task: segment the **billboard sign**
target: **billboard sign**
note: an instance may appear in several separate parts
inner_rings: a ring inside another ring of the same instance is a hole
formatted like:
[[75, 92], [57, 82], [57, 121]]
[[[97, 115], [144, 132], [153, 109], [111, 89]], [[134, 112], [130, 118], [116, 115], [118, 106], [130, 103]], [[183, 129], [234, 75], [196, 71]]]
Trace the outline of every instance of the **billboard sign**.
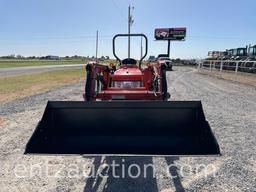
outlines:
[[167, 40], [180, 41], [185, 40], [186, 34], [186, 28], [158, 28], [156, 29], [155, 30], [155, 39], [158, 40]]

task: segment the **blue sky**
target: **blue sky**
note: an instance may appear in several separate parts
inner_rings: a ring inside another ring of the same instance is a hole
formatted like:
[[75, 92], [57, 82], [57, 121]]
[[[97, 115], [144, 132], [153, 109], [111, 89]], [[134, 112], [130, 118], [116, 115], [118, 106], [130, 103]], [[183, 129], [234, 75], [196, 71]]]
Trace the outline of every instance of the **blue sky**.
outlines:
[[[187, 38], [185, 42], [173, 42], [171, 45], [171, 57], [176, 58], [201, 58], [206, 56], [208, 50], [224, 50], [227, 48], [232, 48], [244, 46], [248, 44], [256, 44], [256, 18], [255, 14], [256, 0], [158, 0], [156, 1], [136, 0], [38, 0], [0, 0], [0, 55], [19, 54], [27, 56], [32, 55], [40, 56], [49, 54], [62, 56], [69, 55], [79, 55], [90, 56], [95, 55], [95, 36], [96, 30], [99, 30], [99, 55], [108, 55], [112, 58], [112, 36], [117, 33], [127, 33], [127, 19], [128, 5], [131, 4], [135, 8], [132, 12], [134, 19], [134, 23], [131, 28], [131, 32], [144, 33], [149, 37], [149, 55], [155, 55], [166, 52], [167, 42], [158, 41], [154, 41], [154, 28], [161, 27], [187, 27]], [[127, 57], [127, 40], [120, 40], [118, 46], [120, 57]], [[139, 39], [132, 40], [132, 56], [136, 58], [140, 55]]]

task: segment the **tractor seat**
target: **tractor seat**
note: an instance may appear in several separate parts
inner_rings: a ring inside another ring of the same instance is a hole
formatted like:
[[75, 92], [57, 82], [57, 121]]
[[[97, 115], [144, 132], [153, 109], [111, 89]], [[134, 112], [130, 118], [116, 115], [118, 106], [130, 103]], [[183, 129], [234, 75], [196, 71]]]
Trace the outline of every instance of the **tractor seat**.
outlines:
[[125, 65], [136, 65], [137, 63], [138, 62], [134, 59], [130, 58], [125, 58], [127, 59], [122, 60], [122, 64]]

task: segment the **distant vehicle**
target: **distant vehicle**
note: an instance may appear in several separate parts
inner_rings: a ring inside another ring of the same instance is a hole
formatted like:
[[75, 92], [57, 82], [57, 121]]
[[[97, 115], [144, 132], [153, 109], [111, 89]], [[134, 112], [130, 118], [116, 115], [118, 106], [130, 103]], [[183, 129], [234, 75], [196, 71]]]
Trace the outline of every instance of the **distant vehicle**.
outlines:
[[254, 46], [249, 46], [248, 51], [248, 55], [251, 59], [256, 60], [256, 45], [252, 45]]
[[[238, 71], [252, 73], [256, 73], [256, 61], [255, 63], [256, 57], [256, 45], [248, 45], [250, 46], [236, 48], [230, 49], [226, 49], [226, 51], [210, 51], [209, 50], [208, 55], [206, 63], [205, 61], [206, 67], [210, 67], [210, 60], [221, 60], [223, 61], [223, 65], [222, 69], [227, 70], [235, 70], [237, 64], [238, 62]], [[220, 69], [219, 68], [221, 67], [221, 63], [220, 61], [214, 63], [214, 68]]]
[[253, 61], [251, 62], [246, 62], [242, 63], [240, 67], [240, 71], [245, 72], [252, 73], [256, 73], [256, 61], [255, 63], [256, 59], [256, 45], [250, 46], [252, 45], [249, 45], [247, 53], [247, 61]]
[[172, 62], [170, 58], [165, 56], [166, 57], [158, 57], [157, 61], [160, 63], [165, 63], [165, 64], [167, 68], [167, 70], [171, 70], [172, 71], [173, 62]]
[[49, 55], [45, 56], [45, 59], [52, 60], [59, 60], [61, 58], [59, 56]]
[[186, 65], [195, 65], [193, 66], [198, 65], [199, 61], [200, 60], [192, 59], [182, 59], [180, 62], [181, 64]]
[[155, 62], [156, 61], [156, 57], [154, 56], [149, 56], [148, 61], [149, 62]]
[[213, 58], [213, 60], [217, 59], [222, 56], [222, 53], [224, 52], [220, 51], [209, 51], [208, 54], [208, 58], [206, 59], [212, 60]]

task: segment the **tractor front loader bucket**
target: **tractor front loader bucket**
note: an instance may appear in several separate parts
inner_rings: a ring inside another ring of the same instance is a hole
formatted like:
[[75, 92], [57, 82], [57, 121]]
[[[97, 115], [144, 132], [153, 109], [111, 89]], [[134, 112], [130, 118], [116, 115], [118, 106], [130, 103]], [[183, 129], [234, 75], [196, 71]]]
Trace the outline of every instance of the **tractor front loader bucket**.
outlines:
[[25, 154], [83, 154], [94, 155], [98, 154], [117, 155], [216, 155], [220, 154], [219, 147], [208, 123], [205, 119], [201, 103], [200, 101], [188, 101], [132, 102], [86, 102], [64, 101], [49, 101], [46, 107], [44, 114], [35, 131], [26, 146]]

